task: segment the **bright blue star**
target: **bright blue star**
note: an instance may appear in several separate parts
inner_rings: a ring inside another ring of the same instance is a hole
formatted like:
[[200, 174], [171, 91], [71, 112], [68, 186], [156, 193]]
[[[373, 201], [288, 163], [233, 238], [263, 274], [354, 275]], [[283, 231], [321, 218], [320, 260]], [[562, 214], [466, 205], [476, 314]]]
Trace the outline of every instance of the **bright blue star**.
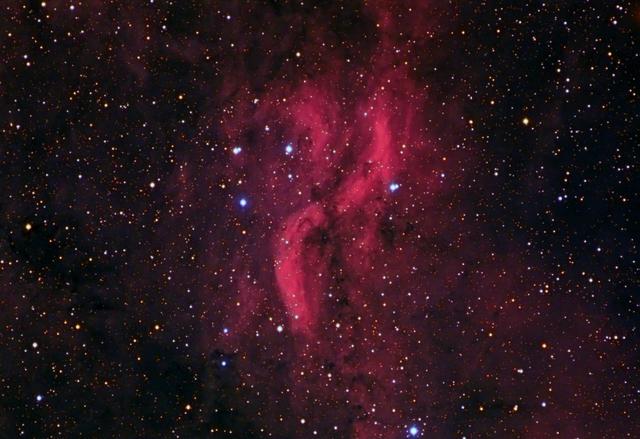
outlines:
[[43, 396], [39, 394], [39, 395], [36, 396], [36, 400], [37, 402], [41, 402], [43, 400]]
[[409, 430], [410, 435], [415, 437], [419, 433], [419, 429], [415, 426], [411, 426]]
[[227, 363], [224, 359], [221, 363], [222, 368], [223, 367], [226, 367], [227, 365]]
[[285, 149], [285, 153], [288, 155], [292, 154], [293, 150], [293, 147], [291, 143], [290, 143], [286, 145]]
[[237, 146], [232, 149], [233, 154], [236, 155], [240, 154], [240, 153], [242, 150], [242, 148], [238, 146]]
[[229, 333], [229, 329], [227, 328], [223, 328], [223, 332], [224, 334], [228, 334]]
[[239, 201], [240, 206], [242, 207], [246, 207], [248, 203], [246, 199], [247, 198], [241, 198]]
[[394, 192], [398, 190], [400, 186], [398, 183], [391, 183], [389, 186], [389, 190], [392, 192]]

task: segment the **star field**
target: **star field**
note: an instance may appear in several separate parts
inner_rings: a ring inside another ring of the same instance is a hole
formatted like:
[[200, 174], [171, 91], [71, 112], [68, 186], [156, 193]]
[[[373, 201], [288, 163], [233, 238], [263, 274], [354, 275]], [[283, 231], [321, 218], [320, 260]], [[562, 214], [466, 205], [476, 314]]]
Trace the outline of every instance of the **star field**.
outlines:
[[268, 438], [279, 439], [526, 438], [640, 438], [640, 303], [638, 259], [640, 8], [635, 2], [459, 2], [439, 0], [308, 1], [17, 1], [0, 4], [0, 140], [0, 438]]

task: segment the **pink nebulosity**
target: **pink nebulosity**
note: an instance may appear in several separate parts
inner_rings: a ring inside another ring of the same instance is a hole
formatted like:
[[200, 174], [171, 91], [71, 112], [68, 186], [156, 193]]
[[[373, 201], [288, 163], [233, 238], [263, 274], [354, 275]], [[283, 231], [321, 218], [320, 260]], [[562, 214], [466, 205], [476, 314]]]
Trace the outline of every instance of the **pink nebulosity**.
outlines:
[[319, 204], [312, 204], [287, 218], [282, 234], [276, 244], [275, 257], [275, 272], [278, 286], [283, 302], [287, 308], [292, 329], [310, 333], [315, 324], [321, 303], [322, 287], [319, 277], [323, 272], [323, 268], [326, 263], [323, 259], [323, 255], [318, 252], [307, 242], [310, 235], [316, 230], [326, 224], [326, 218]]
[[[228, 182], [239, 181], [236, 191], [252, 195], [252, 206], [239, 214], [241, 224], [253, 224], [256, 238], [245, 247], [231, 249], [230, 288], [224, 279], [218, 287], [232, 289], [237, 299], [224, 304], [224, 325], [231, 328], [231, 334], [218, 337], [215, 344], [230, 351], [244, 352], [248, 359], [245, 372], [249, 386], [272, 385], [271, 376], [260, 377], [252, 366], [269, 354], [257, 348], [256, 338], [287, 358], [280, 389], [271, 390], [266, 405], [286, 406], [292, 413], [283, 427], [293, 437], [309, 437], [308, 425], [348, 426], [347, 431], [322, 430], [320, 437], [359, 439], [404, 437], [411, 422], [420, 421], [420, 430], [445, 437], [463, 436], [446, 425], [457, 425], [461, 405], [447, 406], [454, 388], [458, 399], [474, 399], [466, 385], [484, 386], [487, 400], [500, 399], [512, 407], [521, 400], [517, 373], [523, 362], [499, 351], [517, 345], [524, 352], [539, 341], [517, 307], [535, 307], [516, 294], [530, 287], [532, 274], [525, 272], [526, 263], [511, 256], [522, 249], [484, 225], [475, 204], [460, 201], [479, 175], [486, 175], [480, 151], [469, 144], [468, 125], [454, 96], [447, 102], [431, 98], [431, 84], [412, 69], [412, 58], [419, 48], [424, 59], [437, 55], [428, 42], [437, 26], [431, 22], [428, 5], [411, 1], [411, 14], [401, 14], [398, 2], [373, 2], [365, 10], [374, 24], [376, 38], [369, 39], [367, 56], [354, 63], [320, 22], [310, 31], [312, 36], [300, 50], [312, 73], [293, 76], [288, 67], [249, 93], [251, 80], [235, 71], [225, 72], [224, 96], [232, 101], [219, 125], [228, 145], [231, 166], [220, 171]], [[544, 436], [554, 427], [533, 420], [527, 431]], [[279, 327], [275, 341], [262, 338]], [[242, 145], [242, 152], [234, 156], [230, 151], [234, 145]], [[494, 369], [510, 379], [495, 380]], [[216, 272], [222, 271], [225, 261], [216, 261]], [[566, 431], [581, 433], [573, 424]], [[528, 396], [538, 390], [526, 388]]]
[[[416, 346], [406, 339], [405, 331], [413, 331], [412, 325], [405, 327], [394, 310], [417, 306], [414, 298], [424, 294], [420, 282], [425, 278], [414, 278], [416, 260], [424, 256], [411, 246], [407, 230], [410, 210], [422, 209], [416, 222], [425, 229], [437, 220], [421, 215], [430, 204], [434, 204], [442, 186], [437, 177], [444, 170], [437, 139], [430, 134], [427, 122], [437, 104], [430, 101], [426, 88], [417, 84], [407, 61], [412, 41], [394, 41], [394, 14], [381, 2], [367, 11], [378, 24], [378, 40], [373, 42], [367, 63], [355, 66], [340, 53], [325, 49], [331, 33], [310, 42], [301, 52], [319, 54], [326, 69], [297, 82], [274, 80], [251, 106], [246, 95], [240, 94], [232, 107], [242, 109], [244, 117], [228, 116], [222, 125], [231, 145], [243, 144], [243, 138], [251, 138], [240, 154], [232, 156], [234, 167], [253, 170], [249, 193], [262, 194], [260, 205], [251, 210], [270, 226], [259, 244], [260, 264], [269, 260], [273, 275], [264, 274], [252, 283], [243, 278], [250, 276], [251, 269], [240, 269], [237, 283], [240, 308], [229, 305], [225, 325], [250, 333], [248, 323], [263, 311], [266, 300], [282, 307], [270, 315], [284, 313], [286, 333], [292, 335], [288, 389], [295, 395], [310, 395], [330, 408], [339, 426], [350, 425], [349, 431], [340, 431], [336, 437], [355, 439], [397, 437], [408, 415], [394, 411], [394, 407], [407, 406], [415, 395], [397, 391], [410, 383], [409, 370], [403, 366], [411, 350], [419, 347], [427, 354], [428, 345]], [[307, 417], [309, 423], [321, 421], [321, 415], [306, 398], [294, 397], [291, 410]], [[239, 344], [251, 342], [235, 334], [220, 339], [230, 349], [237, 349]], [[322, 377], [328, 373], [346, 392], [331, 391]], [[421, 24], [407, 34], [420, 39], [428, 29]], [[408, 204], [410, 192], [422, 194], [419, 206]], [[374, 420], [363, 415], [373, 408], [377, 414]], [[260, 146], [259, 162], [250, 152]], [[324, 371], [320, 374], [300, 375], [300, 371]], [[292, 144], [293, 152], [284, 154], [286, 144]], [[314, 29], [315, 36], [323, 33], [321, 24]]]
[[[275, 270], [278, 288], [292, 320], [292, 327], [309, 334], [320, 314], [323, 275], [328, 278], [327, 255], [318, 253], [313, 244], [313, 236], [328, 226], [329, 222], [340, 225], [339, 233], [350, 228], [356, 216], [370, 217], [379, 209], [389, 191], [389, 186], [395, 176], [402, 172], [400, 156], [403, 152], [403, 143], [411, 140], [411, 115], [404, 115], [407, 110], [398, 108], [398, 95], [395, 105], [383, 86], [374, 86], [374, 99], [364, 98], [351, 118], [356, 119], [351, 127], [331, 127], [327, 119], [316, 108], [339, 108], [336, 103], [319, 102], [313, 106], [308, 99], [296, 109], [294, 120], [300, 132], [308, 132], [310, 149], [305, 162], [314, 164], [304, 182], [312, 185], [314, 181], [331, 182], [338, 173], [340, 182], [327, 189], [327, 195], [318, 201], [313, 201], [288, 215], [282, 223], [282, 232], [276, 237], [275, 254]], [[348, 244], [353, 265], [358, 265], [358, 261], [367, 260], [368, 255], [376, 249], [376, 223], [368, 222], [355, 239]], [[334, 156], [339, 154], [346, 157], [346, 165], [339, 164], [340, 157], [327, 160], [324, 156]], [[396, 109], [395, 117], [389, 114], [391, 108]], [[306, 85], [301, 93], [309, 93]], [[331, 93], [318, 93], [320, 97]], [[335, 114], [333, 118], [338, 119], [341, 114]]]

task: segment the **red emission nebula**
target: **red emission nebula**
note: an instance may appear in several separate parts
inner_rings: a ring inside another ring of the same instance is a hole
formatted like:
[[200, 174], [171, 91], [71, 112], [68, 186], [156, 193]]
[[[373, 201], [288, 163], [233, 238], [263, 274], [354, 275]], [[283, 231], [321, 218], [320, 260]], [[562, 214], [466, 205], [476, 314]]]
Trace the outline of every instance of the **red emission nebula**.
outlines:
[[[432, 90], [438, 86], [438, 68], [449, 61], [438, 54], [435, 34], [453, 32], [431, 15], [431, 5], [420, 2], [402, 6], [393, 2], [371, 2], [361, 9], [370, 32], [342, 42], [323, 18], [286, 17], [286, 21], [314, 20], [303, 40], [293, 40], [272, 48], [255, 66], [260, 75], [271, 76], [274, 51], [286, 46], [286, 63], [259, 95], [251, 93], [255, 72], [229, 72], [229, 112], [220, 122], [224, 144], [241, 146], [226, 174], [244, 180], [230, 199], [242, 224], [251, 224], [253, 234], [234, 250], [230, 288], [237, 290], [237, 301], [223, 296], [226, 317], [213, 326], [229, 329], [210, 343], [242, 357], [237, 366], [250, 389], [262, 389], [260, 416], [270, 418], [288, 407], [275, 426], [286, 437], [398, 438], [409, 437], [585, 437], [598, 421], [596, 399], [613, 383], [596, 378], [590, 368], [604, 360], [596, 350], [575, 343], [578, 338], [596, 336], [608, 319], [573, 294], [545, 294], [544, 268], [527, 249], [527, 242], [497, 228], [491, 212], [482, 207], [491, 192], [471, 197], [484, 156], [473, 135], [473, 121], [464, 116], [460, 84], [449, 84], [448, 96]], [[433, 72], [416, 72], [415, 56], [428, 66]], [[266, 361], [275, 361], [270, 367], [255, 369]], [[626, 427], [610, 425], [606, 429], [626, 431]], [[267, 15], [268, 28], [278, 18]]]
[[637, 178], [637, 134], [637, 77], [625, 60], [638, 59], [637, 30], [631, 7], [578, 2], [568, 5], [426, 1], [150, 1], [132, 4], [93, 0], [74, 3], [57, 1], [8, 7], [2, 49], [8, 53], [1, 80], [5, 114], [0, 173], [7, 194], [1, 203], [0, 284], [8, 292], [2, 300], [0, 357], [16, 359], [0, 368], [2, 394], [1, 437], [126, 437], [322, 439], [485, 438], [640, 438], [637, 326]]

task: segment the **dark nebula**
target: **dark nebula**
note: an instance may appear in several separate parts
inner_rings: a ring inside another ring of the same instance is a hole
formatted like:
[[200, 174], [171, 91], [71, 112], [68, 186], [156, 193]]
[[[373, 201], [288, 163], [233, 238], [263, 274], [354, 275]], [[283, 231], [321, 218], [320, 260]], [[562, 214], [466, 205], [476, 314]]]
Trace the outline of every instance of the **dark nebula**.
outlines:
[[640, 438], [640, 301], [638, 262], [640, 6], [631, 1], [345, 1], [49, 0], [45, 2], [4, 0], [0, 17], [0, 192], [0, 438], [271, 438], [275, 439], [530, 438], [607, 439]]

